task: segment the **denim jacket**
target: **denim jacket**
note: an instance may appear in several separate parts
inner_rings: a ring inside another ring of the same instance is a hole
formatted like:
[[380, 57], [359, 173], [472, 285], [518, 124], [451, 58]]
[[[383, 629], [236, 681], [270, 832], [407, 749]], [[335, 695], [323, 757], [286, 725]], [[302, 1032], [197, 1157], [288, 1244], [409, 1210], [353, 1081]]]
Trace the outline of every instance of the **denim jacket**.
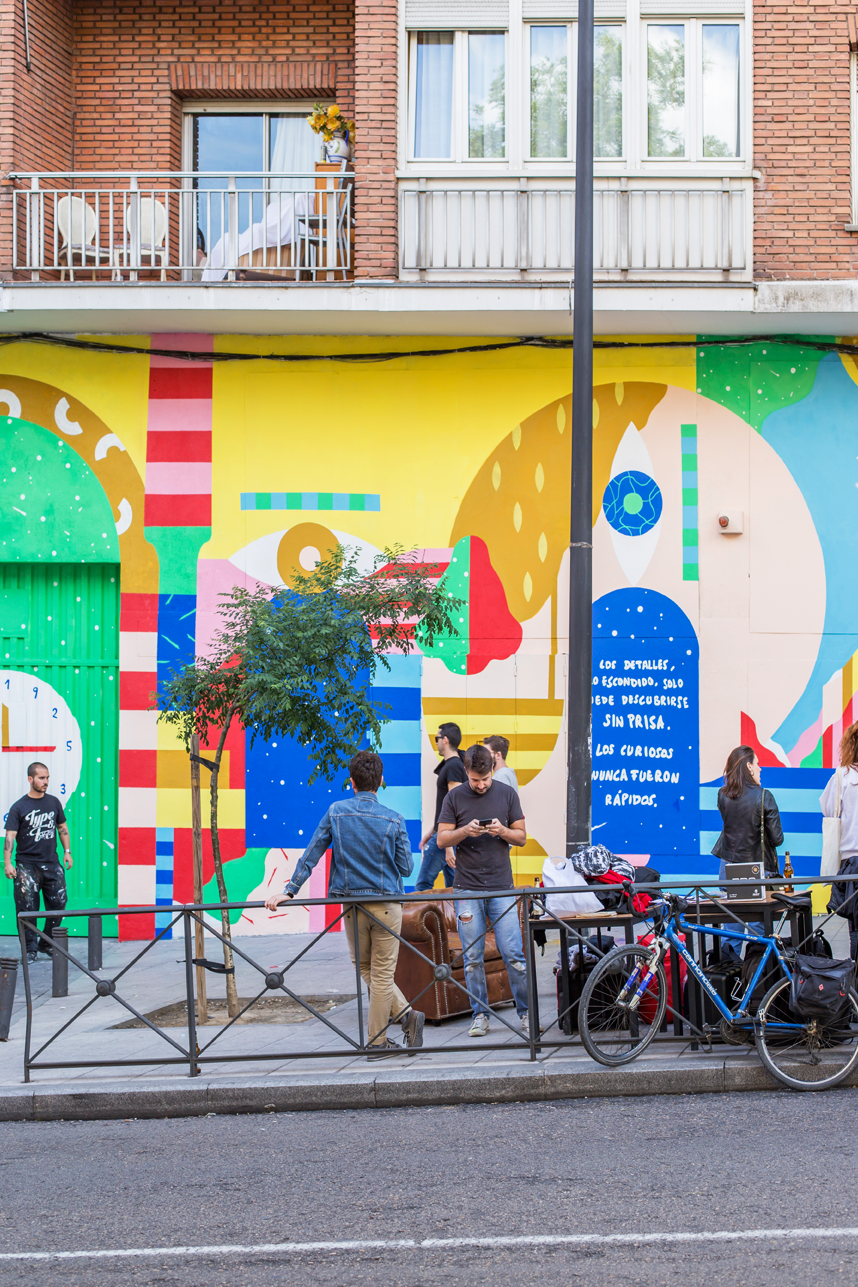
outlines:
[[410, 875], [412, 868], [412, 855], [403, 817], [379, 802], [374, 792], [360, 792], [349, 798], [332, 804], [318, 826], [284, 891], [288, 894], [296, 894], [327, 849], [332, 849], [328, 894], [334, 896], [403, 894], [403, 877]]

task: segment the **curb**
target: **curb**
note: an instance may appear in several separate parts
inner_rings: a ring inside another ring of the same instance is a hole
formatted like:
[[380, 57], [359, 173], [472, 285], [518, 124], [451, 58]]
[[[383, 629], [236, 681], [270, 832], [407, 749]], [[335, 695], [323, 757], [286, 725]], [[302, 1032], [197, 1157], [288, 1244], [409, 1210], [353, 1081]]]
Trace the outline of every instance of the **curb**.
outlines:
[[[132, 1087], [126, 1082], [89, 1084], [67, 1083], [0, 1088], [0, 1121], [107, 1120], [134, 1118], [194, 1117], [215, 1114], [314, 1111], [329, 1109], [363, 1109], [547, 1101], [561, 1099], [784, 1090], [757, 1062], [721, 1064], [668, 1069], [644, 1066], [576, 1072], [548, 1069], [519, 1072], [466, 1069], [454, 1076], [419, 1072], [352, 1075], [347, 1082], [304, 1078], [195, 1079], [186, 1083], [152, 1081]], [[858, 1073], [841, 1084], [858, 1085]]]

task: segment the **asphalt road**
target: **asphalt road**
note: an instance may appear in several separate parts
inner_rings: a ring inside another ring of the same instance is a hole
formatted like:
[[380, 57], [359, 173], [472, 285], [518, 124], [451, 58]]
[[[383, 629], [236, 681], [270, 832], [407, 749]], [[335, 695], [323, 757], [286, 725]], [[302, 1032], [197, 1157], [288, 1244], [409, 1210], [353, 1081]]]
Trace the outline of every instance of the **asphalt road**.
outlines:
[[[815, 1094], [782, 1092], [371, 1111], [352, 1111], [107, 1122], [0, 1124], [0, 1285], [30, 1283], [55, 1287], [135, 1287], [152, 1284], [204, 1287], [371, 1283], [375, 1287], [487, 1287], [550, 1282], [637, 1287], [682, 1282], [682, 1287], [848, 1283], [858, 1282], [858, 1216], [855, 1205], [857, 1089]], [[852, 1235], [615, 1243], [473, 1245], [478, 1238], [724, 1232], [821, 1228], [853, 1228]], [[233, 1251], [28, 1261], [2, 1259], [2, 1253], [252, 1246], [289, 1242], [330, 1244], [350, 1240], [382, 1244], [351, 1249], [325, 1245], [300, 1251]], [[466, 1240], [459, 1246], [388, 1246], [402, 1240]]]

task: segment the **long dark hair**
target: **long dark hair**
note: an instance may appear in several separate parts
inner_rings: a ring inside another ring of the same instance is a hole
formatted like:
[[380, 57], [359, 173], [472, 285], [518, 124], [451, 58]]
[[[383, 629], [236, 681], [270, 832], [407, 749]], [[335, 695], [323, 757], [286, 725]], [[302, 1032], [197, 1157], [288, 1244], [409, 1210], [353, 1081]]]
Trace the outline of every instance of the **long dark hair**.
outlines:
[[730, 752], [724, 769], [724, 792], [727, 797], [733, 799], [739, 798], [746, 788], [754, 784], [749, 771], [751, 763], [757, 754], [752, 747], [744, 745], [736, 748]]

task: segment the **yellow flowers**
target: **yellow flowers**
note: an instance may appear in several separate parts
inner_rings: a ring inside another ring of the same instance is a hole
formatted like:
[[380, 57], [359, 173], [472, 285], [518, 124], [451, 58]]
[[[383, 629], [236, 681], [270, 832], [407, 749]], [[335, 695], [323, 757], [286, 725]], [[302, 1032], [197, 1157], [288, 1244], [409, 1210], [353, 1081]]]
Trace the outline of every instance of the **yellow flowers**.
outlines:
[[330, 142], [336, 132], [348, 133], [350, 139], [354, 138], [354, 121], [345, 119], [338, 105], [334, 103], [326, 107], [317, 102], [311, 115], [306, 118], [312, 130], [317, 134], [321, 134], [326, 142]]

